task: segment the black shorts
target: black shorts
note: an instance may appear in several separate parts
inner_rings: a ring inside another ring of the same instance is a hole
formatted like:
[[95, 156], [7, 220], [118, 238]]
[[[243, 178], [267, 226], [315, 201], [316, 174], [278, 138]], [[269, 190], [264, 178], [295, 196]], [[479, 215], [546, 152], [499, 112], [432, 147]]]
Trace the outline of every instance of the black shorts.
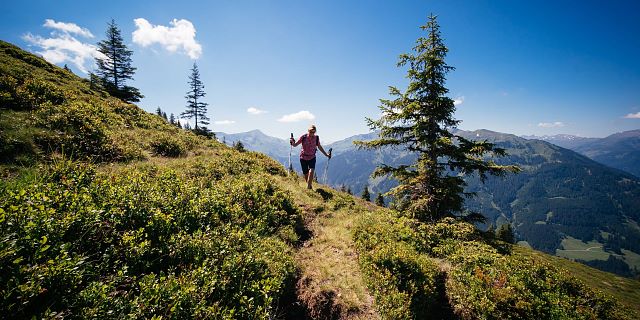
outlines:
[[307, 175], [309, 171], [309, 169], [311, 169], [315, 170], [316, 160], [315, 156], [313, 159], [309, 160], [300, 159], [300, 161], [302, 169], [304, 175]]

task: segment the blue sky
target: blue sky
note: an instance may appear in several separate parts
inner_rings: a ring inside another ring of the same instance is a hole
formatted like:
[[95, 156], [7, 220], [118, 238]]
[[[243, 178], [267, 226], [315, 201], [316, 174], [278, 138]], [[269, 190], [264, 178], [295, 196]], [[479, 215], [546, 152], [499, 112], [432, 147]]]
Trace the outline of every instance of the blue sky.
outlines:
[[126, 43], [134, 51], [133, 63], [138, 69], [132, 82], [146, 97], [138, 104], [148, 112], [160, 107], [168, 113], [180, 114], [184, 109], [189, 70], [194, 61], [198, 63], [205, 88], [213, 130], [231, 133], [259, 129], [270, 135], [286, 138], [290, 132], [303, 133], [310, 123], [317, 123], [319, 135], [329, 142], [368, 131], [363, 117], [379, 117], [378, 99], [388, 97], [388, 86], [406, 87], [405, 69], [396, 67], [397, 55], [410, 51], [421, 32], [419, 28], [430, 13], [438, 14], [445, 43], [449, 47], [448, 63], [457, 69], [448, 75], [449, 96], [459, 101], [456, 117], [462, 121], [461, 129], [487, 129], [521, 135], [564, 133], [598, 137], [640, 127], [640, 1], [445, 1], [236, 1], [221, 1], [109, 1], [13, 1], [2, 4], [0, 38], [33, 52], [45, 52], [41, 45], [57, 39], [72, 39], [46, 55], [61, 65], [68, 64], [78, 75], [87, 76], [80, 70], [95, 68], [87, 48], [103, 38], [107, 22], [114, 18], [121, 29]]

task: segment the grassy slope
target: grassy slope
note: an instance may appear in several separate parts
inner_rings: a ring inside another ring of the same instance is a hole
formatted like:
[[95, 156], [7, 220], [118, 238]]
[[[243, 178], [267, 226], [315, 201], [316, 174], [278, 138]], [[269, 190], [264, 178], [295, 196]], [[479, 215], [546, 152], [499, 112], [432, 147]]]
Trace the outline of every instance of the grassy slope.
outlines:
[[[155, 255], [141, 248], [136, 229], [123, 229], [126, 241], [119, 244], [128, 255], [118, 260], [105, 260], [96, 270], [112, 264], [119, 267], [109, 271], [116, 273], [80, 276], [79, 288], [68, 288], [59, 296], [72, 299], [79, 289], [83, 295], [84, 315], [99, 314], [112, 306], [99, 297], [117, 297], [116, 303], [122, 303], [120, 314], [180, 316], [179, 310], [163, 308], [162, 304], [176, 298], [171, 294], [186, 294], [182, 311], [214, 312], [251, 312], [262, 315], [273, 314], [283, 316], [288, 306], [276, 306], [278, 299], [285, 297], [287, 282], [292, 276], [288, 263], [295, 262], [299, 275], [297, 298], [319, 317], [332, 314], [345, 318], [369, 318], [379, 316], [372, 308], [371, 295], [365, 285], [377, 271], [367, 267], [368, 260], [357, 260], [366, 254], [355, 247], [354, 227], [370, 217], [380, 214], [369, 204], [333, 190], [306, 191], [298, 181], [283, 176], [282, 167], [260, 155], [236, 153], [217, 143], [177, 129], [134, 106], [121, 103], [90, 87], [87, 82], [5, 43], [0, 43], [0, 76], [12, 78], [18, 82], [13, 88], [3, 83], [3, 104], [0, 110], [1, 139], [14, 147], [3, 149], [2, 167], [5, 173], [0, 189], [18, 190], [42, 182], [27, 166], [55, 159], [57, 154], [74, 147], [80, 130], [67, 130], [65, 121], [52, 128], [51, 121], [71, 116], [81, 122], [77, 129], [87, 129], [84, 121], [91, 123], [98, 149], [76, 148], [73, 157], [100, 161], [97, 182], [112, 184], [123, 203], [111, 202], [108, 206], [126, 208], [138, 196], [127, 190], [136, 190], [145, 196], [153, 190], [162, 192], [150, 194], [156, 200], [141, 213], [156, 224], [139, 226], [150, 233], [163, 221], [173, 221], [198, 210], [164, 216], [166, 203], [178, 205], [175, 194], [168, 194], [167, 184], [178, 183], [177, 190], [200, 190], [200, 197], [224, 209], [216, 214], [235, 213], [234, 220], [171, 239], [173, 247], [153, 249], [187, 254], [194, 260], [187, 265], [181, 260], [166, 262], [176, 264], [168, 269], [154, 260], [145, 260]], [[588, 285], [614, 296], [627, 307], [637, 310], [640, 302], [638, 281], [624, 279], [581, 265], [534, 251], [516, 248], [513, 256], [531, 257], [568, 270]], [[215, 284], [201, 283], [204, 271], [212, 272], [204, 278], [224, 280], [234, 284], [233, 268], [254, 268], [253, 264], [242, 264], [261, 251], [279, 251], [278, 260], [259, 260], [257, 266], [268, 266], [269, 274], [246, 279], [257, 287], [230, 287], [229, 292], [239, 294], [212, 300], [211, 296], [194, 296], [190, 290], [216, 288]], [[413, 249], [401, 245], [391, 261], [381, 255], [369, 257], [373, 261], [396, 264], [417, 263], [418, 269], [436, 266], [447, 272], [451, 265], [446, 259], [418, 258], [412, 256]], [[203, 248], [199, 239], [216, 239], [216, 228], [232, 228], [235, 236], [251, 235], [260, 241], [258, 246], [243, 241], [226, 243], [235, 249]], [[286, 219], [269, 228], [251, 223], [250, 215], [259, 214], [268, 222], [283, 209], [293, 218], [299, 213], [306, 224], [306, 231], [298, 224], [298, 235], [292, 234], [292, 221]], [[227, 265], [232, 270], [210, 271], [206, 263], [179, 245], [188, 240], [192, 248], [217, 256], [221, 255], [235, 264]], [[34, 257], [30, 269], [19, 269], [34, 275], [47, 277], [52, 269], [32, 269], [49, 264], [76, 270], [53, 257], [46, 257], [51, 251], [34, 248], [42, 257]], [[18, 297], [28, 307], [46, 297], [53, 299], [52, 308], [61, 303], [33, 283], [12, 283], [29, 286], [21, 289], [36, 293], [32, 298]], [[62, 92], [65, 101], [53, 103], [38, 98], [38, 91], [26, 85], [31, 78], [52, 92]], [[164, 139], [166, 145], [179, 149], [179, 158], [165, 158], [153, 142]], [[247, 197], [234, 198], [255, 187], [259, 190], [277, 190], [273, 199], [250, 193]], [[269, 206], [265, 201], [293, 201], [300, 211]], [[16, 252], [1, 251], [0, 258], [8, 259], [5, 267], [21, 263]], [[107, 239], [109, 229], [95, 229], [87, 225], [97, 239]], [[43, 233], [37, 233], [40, 243], [52, 243], [57, 231], [53, 228], [49, 237], [42, 238]], [[261, 291], [274, 295], [269, 299], [245, 301], [249, 295], [258, 299]], [[309, 232], [312, 236], [296, 250], [296, 240]], [[179, 194], [191, 205], [199, 199], [193, 195]], [[3, 207], [2, 223], [10, 220], [9, 207]], [[150, 180], [141, 186], [133, 178], [147, 175]], [[138, 269], [138, 273], [121, 269], [122, 264]], [[86, 287], [87, 283], [103, 283], [108, 287]], [[119, 243], [122, 234], [112, 233], [112, 241]], [[242, 230], [234, 229], [241, 220], [248, 224]], [[381, 308], [385, 294], [381, 294], [376, 309]], [[410, 282], [414, 285], [429, 284], [429, 280]], [[74, 259], [82, 259], [82, 251], [74, 252]], [[143, 303], [147, 308], [136, 310], [136, 303]], [[80, 245], [87, 239], [70, 239]], [[377, 279], [394, 282], [388, 275]], [[26, 101], [34, 104], [28, 108], [21, 108]], [[69, 214], [70, 224], [78, 217]], [[399, 270], [397, 276], [410, 277]], [[21, 104], [7, 108], [9, 102]], [[392, 296], [403, 300], [403, 294]], [[101, 214], [99, 210], [85, 214]], [[63, 179], [61, 188], [68, 188]], [[16, 199], [18, 205], [28, 205]], [[115, 152], [119, 157], [108, 157]]]
[[614, 297], [628, 308], [633, 309], [638, 314], [640, 314], [640, 281], [619, 276], [606, 272], [601, 271], [570, 260], [553, 256], [537, 251], [519, 246], [514, 246], [514, 252], [522, 256], [531, 257], [537, 261], [542, 261], [566, 270], [569, 270], [572, 275], [590, 286]]

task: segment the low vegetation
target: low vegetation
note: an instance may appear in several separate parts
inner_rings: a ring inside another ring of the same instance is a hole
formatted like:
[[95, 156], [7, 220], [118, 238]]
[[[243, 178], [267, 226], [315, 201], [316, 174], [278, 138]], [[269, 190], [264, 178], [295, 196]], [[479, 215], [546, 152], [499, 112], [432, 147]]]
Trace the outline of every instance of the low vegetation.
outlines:
[[449, 219], [433, 224], [427, 224], [408, 218], [395, 216], [392, 212], [378, 212], [364, 215], [355, 229], [354, 234], [361, 258], [361, 266], [367, 275], [369, 287], [377, 298], [379, 311], [392, 319], [439, 318], [452, 312], [448, 317], [458, 317], [464, 319], [632, 319], [637, 315], [619, 305], [612, 297], [590, 288], [567, 272], [547, 262], [512, 252], [512, 245], [492, 240], [490, 236], [481, 234], [473, 225]]
[[[276, 303], [294, 277], [295, 269], [290, 247], [297, 239], [293, 228], [300, 216], [288, 194], [279, 188], [267, 172], [276, 166], [269, 159], [246, 153], [227, 162], [228, 157], [197, 157], [169, 165], [147, 164], [112, 168], [106, 173], [88, 165], [62, 160], [38, 170], [39, 178], [16, 185], [5, 184], [0, 193], [1, 232], [2, 245], [0, 249], [2, 298], [0, 312], [18, 318], [68, 316], [72, 318], [147, 318], [158, 314], [177, 319], [194, 316], [198, 318], [266, 318], [275, 314]], [[279, 167], [275, 174], [285, 174]]]
[[[0, 158], [0, 313], [14, 319], [51, 318], [85, 319], [160, 318], [266, 319], [306, 317], [411, 319], [416, 318], [494, 319], [517, 318], [634, 319], [640, 300], [637, 282], [594, 271], [592, 278], [588, 267], [575, 268], [568, 262], [516, 247], [479, 232], [473, 225], [450, 218], [428, 224], [331, 189], [308, 191], [278, 163], [258, 153], [238, 151], [169, 124], [157, 116], [95, 90], [90, 83], [2, 41], [0, 45]], [[320, 303], [323, 296], [332, 308], [327, 314]], [[304, 307], [301, 313], [291, 311], [298, 302]]]

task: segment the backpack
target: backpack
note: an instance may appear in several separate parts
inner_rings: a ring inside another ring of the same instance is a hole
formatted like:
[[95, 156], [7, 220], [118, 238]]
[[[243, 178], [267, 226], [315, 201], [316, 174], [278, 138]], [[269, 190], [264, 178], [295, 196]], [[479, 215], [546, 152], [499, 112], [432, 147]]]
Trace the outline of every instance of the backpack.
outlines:
[[[306, 139], [308, 134], [305, 133], [302, 137], [302, 143], [304, 143], [305, 139]], [[316, 137], [316, 146], [319, 145], [319, 137], [318, 135], [314, 136]]]

